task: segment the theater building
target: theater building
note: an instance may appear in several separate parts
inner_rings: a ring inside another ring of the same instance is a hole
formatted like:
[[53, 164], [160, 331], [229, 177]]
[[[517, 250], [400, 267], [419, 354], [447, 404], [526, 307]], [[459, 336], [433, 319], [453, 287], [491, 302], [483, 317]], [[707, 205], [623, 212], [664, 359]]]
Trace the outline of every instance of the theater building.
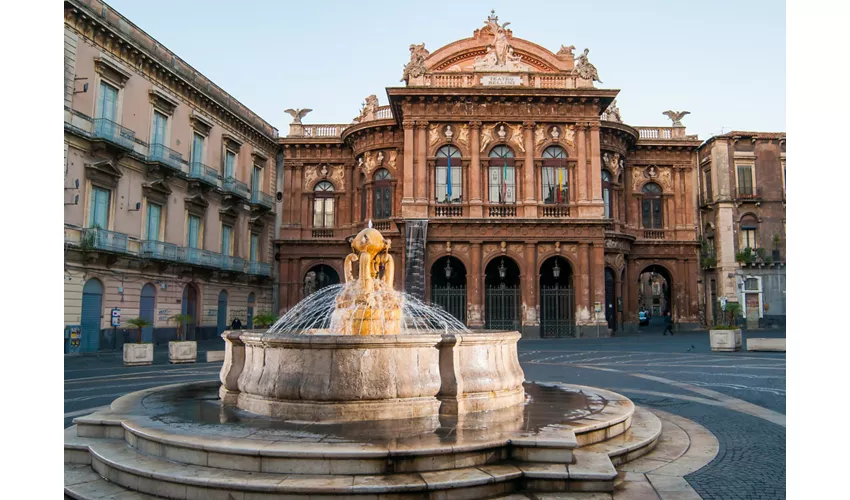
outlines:
[[629, 125], [622, 120], [615, 101], [619, 90], [601, 88], [600, 74], [590, 61], [589, 51], [562, 46], [556, 53], [516, 36], [493, 14], [469, 36], [431, 52], [423, 45], [412, 45], [400, 86], [386, 88], [386, 106], [370, 95], [356, 120], [346, 124], [302, 124], [306, 109], [289, 110], [295, 118], [286, 137], [279, 138], [283, 159], [283, 202], [279, 205], [281, 224], [278, 240], [281, 311], [290, 307], [317, 288], [340, 282], [349, 238], [370, 223], [389, 237], [401, 277], [399, 288], [445, 308], [472, 328], [519, 329], [525, 337], [603, 336], [637, 327], [641, 276], [649, 273], [663, 295], [661, 302], [683, 329], [701, 324], [698, 155], [701, 141], [685, 132], [680, 113], [666, 112], [673, 122], [670, 127]]

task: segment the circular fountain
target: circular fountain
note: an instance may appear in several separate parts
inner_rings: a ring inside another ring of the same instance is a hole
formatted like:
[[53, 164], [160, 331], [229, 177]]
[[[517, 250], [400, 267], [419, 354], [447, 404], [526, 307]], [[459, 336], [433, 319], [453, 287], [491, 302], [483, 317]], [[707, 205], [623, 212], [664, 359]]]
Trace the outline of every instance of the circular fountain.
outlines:
[[177, 384], [131, 393], [116, 400], [109, 409], [76, 419], [65, 435], [65, 494], [76, 499], [100, 498], [130, 490], [169, 499], [216, 498], [313, 498], [317, 496], [419, 498], [427, 497], [482, 498], [522, 491], [613, 491], [618, 476], [614, 466], [652, 451], [662, 431], [659, 419], [619, 394], [593, 387], [525, 382], [517, 351], [518, 332], [472, 332], [450, 315], [393, 289], [394, 262], [388, 251], [391, 243], [371, 227], [354, 237], [345, 264], [345, 284], [320, 290], [305, 299], [267, 331], [227, 331], [222, 335], [227, 345], [219, 382]]

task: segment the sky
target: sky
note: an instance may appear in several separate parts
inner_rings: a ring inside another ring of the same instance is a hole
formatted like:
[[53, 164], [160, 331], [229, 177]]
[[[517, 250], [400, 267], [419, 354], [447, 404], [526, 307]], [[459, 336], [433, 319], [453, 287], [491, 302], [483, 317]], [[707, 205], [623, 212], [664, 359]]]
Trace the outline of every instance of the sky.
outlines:
[[509, 22], [514, 37], [526, 39], [555, 52], [563, 45], [575, 45], [577, 55], [586, 47], [602, 81], [596, 88], [619, 89], [617, 103], [625, 123], [636, 126], [670, 126], [664, 110], [691, 111], [683, 120], [689, 134], [697, 133], [702, 140], [730, 130], [785, 131], [786, 97], [786, 21], [784, 1], [665, 1], [655, 0], [557, 1], [509, 2], [500, 0], [448, 2], [360, 1], [182, 0], [110, 0], [108, 4], [286, 135], [291, 118], [284, 110], [290, 108], [312, 108], [303, 123], [349, 123], [357, 116], [366, 96], [376, 94], [381, 105], [387, 104], [385, 88], [405, 85], [399, 81], [409, 57], [409, 44], [423, 42], [431, 52], [458, 39], [470, 37], [494, 8], [500, 23]]

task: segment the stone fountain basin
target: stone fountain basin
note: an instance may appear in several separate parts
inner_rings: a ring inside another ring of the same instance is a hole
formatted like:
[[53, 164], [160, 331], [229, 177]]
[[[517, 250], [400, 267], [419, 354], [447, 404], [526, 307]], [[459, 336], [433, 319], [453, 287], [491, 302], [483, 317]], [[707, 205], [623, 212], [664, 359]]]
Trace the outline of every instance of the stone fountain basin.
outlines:
[[256, 414], [288, 419], [323, 422], [409, 418], [462, 414], [501, 409], [524, 402], [524, 375], [517, 358], [518, 332], [478, 332], [356, 336], [293, 334], [269, 334], [263, 331], [226, 331], [222, 335], [226, 342], [225, 360], [222, 369], [220, 394], [224, 402]]

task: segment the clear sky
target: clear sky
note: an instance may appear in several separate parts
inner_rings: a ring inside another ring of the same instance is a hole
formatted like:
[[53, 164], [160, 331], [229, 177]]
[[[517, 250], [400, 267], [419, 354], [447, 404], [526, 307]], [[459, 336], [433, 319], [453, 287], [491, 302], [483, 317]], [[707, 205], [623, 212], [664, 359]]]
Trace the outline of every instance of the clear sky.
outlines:
[[689, 133], [698, 133], [701, 139], [732, 130], [785, 131], [786, 95], [786, 21], [784, 1], [718, 0], [699, 2], [681, 0], [531, 1], [346, 1], [112, 0], [107, 3], [285, 134], [291, 121], [284, 108], [313, 108], [304, 123], [348, 123], [358, 114], [365, 97], [376, 93], [381, 105], [387, 104], [385, 87], [398, 86], [404, 64], [409, 60], [409, 44], [423, 42], [431, 52], [453, 41], [472, 36], [473, 30], [482, 26], [493, 7], [501, 23], [509, 22], [514, 35], [556, 52], [561, 45], [575, 45], [579, 54], [586, 46], [603, 82], [596, 87], [619, 89], [618, 104], [625, 122], [632, 125], [670, 125], [663, 110], [688, 110], [692, 114], [682, 119]]

